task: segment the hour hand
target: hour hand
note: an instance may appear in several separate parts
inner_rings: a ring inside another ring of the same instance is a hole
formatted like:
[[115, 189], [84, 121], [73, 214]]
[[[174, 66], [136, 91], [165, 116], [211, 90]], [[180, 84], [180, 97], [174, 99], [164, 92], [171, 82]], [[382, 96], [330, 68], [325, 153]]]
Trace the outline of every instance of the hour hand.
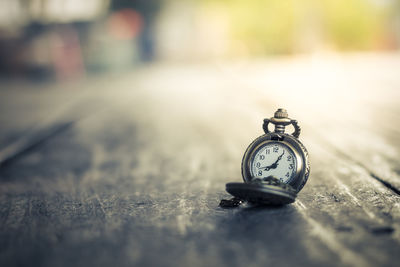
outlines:
[[271, 169], [276, 169], [278, 165], [278, 162], [276, 162], [274, 163], [266, 168], [269, 168], [265, 170], [267, 170], [267, 171]]
[[264, 169], [265, 171], [269, 171], [271, 169], [275, 169], [278, 165], [276, 162], [268, 166], [256, 167], [259, 169]]
[[282, 158], [285, 152], [284, 150], [283, 152], [277, 159], [274, 163], [268, 166], [258, 167], [258, 169], [264, 169], [265, 171], [269, 171], [271, 169], [276, 169], [278, 165], [278, 163]]

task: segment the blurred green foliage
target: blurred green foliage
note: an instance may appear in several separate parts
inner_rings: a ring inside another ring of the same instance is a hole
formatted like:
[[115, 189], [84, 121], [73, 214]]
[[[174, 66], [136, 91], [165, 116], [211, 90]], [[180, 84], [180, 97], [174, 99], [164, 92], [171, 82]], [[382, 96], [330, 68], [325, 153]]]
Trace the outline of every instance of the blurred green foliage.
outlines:
[[217, 8], [225, 12], [229, 20], [231, 38], [243, 44], [251, 54], [275, 54], [290, 53], [307, 50], [307, 46], [328, 47], [339, 50], [359, 50], [387, 48], [387, 39], [395, 39], [396, 27], [390, 27], [399, 17], [398, 0], [380, 0], [273, 0], [205, 0], [200, 3], [206, 8]]
[[336, 47], [340, 49], [371, 49], [375, 47], [382, 37], [385, 18], [385, 10], [373, 5], [371, 1], [365, 0], [324, 0], [323, 12], [324, 16], [325, 31], [328, 36], [329, 40], [336, 44]]

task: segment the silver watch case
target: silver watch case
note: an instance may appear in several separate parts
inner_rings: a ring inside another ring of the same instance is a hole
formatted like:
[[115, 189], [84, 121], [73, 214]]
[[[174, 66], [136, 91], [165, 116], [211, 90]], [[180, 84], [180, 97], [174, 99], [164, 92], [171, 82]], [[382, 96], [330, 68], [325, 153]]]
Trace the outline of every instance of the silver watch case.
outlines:
[[287, 182], [292, 188], [298, 192], [303, 188], [307, 181], [309, 176], [310, 170], [310, 166], [308, 153], [306, 149], [302, 143], [296, 138], [290, 134], [270, 132], [261, 136], [256, 139], [250, 144], [246, 150], [242, 160], [241, 169], [243, 179], [245, 183], [249, 183], [255, 178], [251, 175], [250, 168], [250, 164], [256, 152], [262, 146], [268, 143], [273, 142], [277, 142], [282, 143], [287, 146], [293, 151], [296, 158], [297, 163], [295, 176], [294, 176]]

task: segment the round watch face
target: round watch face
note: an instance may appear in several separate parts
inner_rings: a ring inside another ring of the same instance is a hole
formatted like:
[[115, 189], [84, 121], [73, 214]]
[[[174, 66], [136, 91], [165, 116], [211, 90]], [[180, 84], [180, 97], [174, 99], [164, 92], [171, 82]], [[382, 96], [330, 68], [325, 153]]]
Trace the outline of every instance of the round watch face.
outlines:
[[254, 154], [250, 161], [250, 170], [252, 177], [257, 178], [264, 178], [269, 176], [273, 176], [278, 179], [282, 182], [287, 183], [296, 175], [297, 161], [294, 153], [290, 147], [282, 143], [278, 142], [269, 142], [265, 144], [260, 146]]

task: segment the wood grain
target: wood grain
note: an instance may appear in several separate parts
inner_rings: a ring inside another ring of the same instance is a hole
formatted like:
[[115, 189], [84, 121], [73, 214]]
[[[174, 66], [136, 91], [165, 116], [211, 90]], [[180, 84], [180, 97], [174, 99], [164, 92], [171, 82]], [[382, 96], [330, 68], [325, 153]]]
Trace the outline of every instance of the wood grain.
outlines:
[[[15, 159], [0, 168], [0, 266], [9, 266], [270, 266], [397, 266], [399, 261], [400, 237], [400, 184], [399, 171], [398, 106], [397, 89], [400, 85], [398, 55], [369, 56], [318, 59], [298, 58], [293, 61], [239, 62], [235, 64], [177, 65], [153, 65], [130, 73], [93, 78], [76, 84], [60, 85], [47, 85], [33, 92], [27, 84], [15, 94], [12, 85], [0, 91], [3, 108], [10, 115], [1, 114], [0, 149], [16, 142], [30, 142], [33, 135], [23, 129], [34, 127], [44, 132], [58, 122], [73, 121], [72, 126], [51, 136], [32, 149], [21, 151]], [[297, 119], [302, 127], [301, 139], [309, 151], [311, 159], [311, 177], [294, 204], [279, 208], [242, 206], [235, 209], [218, 208], [219, 199], [230, 197], [224, 190], [226, 182], [240, 182], [240, 162], [247, 145], [261, 133], [262, 118], [271, 116], [277, 107], [287, 107], [290, 116]], [[31, 102], [28, 109], [23, 108], [28, 98]], [[71, 93], [71, 89], [79, 86], [82, 90]]]

